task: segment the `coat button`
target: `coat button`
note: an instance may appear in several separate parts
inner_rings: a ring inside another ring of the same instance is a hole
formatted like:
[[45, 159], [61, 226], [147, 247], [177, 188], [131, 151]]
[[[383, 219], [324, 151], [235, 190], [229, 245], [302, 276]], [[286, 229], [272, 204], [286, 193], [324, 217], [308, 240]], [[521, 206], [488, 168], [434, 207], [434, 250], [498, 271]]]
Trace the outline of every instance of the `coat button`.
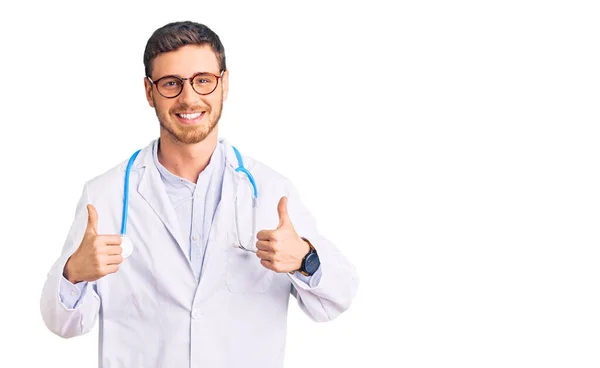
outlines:
[[200, 314], [197, 310], [193, 310], [191, 315], [193, 319], [197, 319], [200, 315]]

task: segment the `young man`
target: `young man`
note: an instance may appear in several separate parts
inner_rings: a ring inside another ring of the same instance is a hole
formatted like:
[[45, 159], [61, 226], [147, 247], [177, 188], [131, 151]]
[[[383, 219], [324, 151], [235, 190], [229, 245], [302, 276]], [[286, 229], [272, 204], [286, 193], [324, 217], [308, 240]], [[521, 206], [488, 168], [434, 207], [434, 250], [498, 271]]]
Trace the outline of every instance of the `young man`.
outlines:
[[155, 31], [147, 43], [144, 55], [146, 96], [160, 123], [160, 136], [134, 156], [85, 184], [62, 254], [51, 269], [42, 292], [41, 309], [44, 322], [51, 331], [62, 337], [71, 337], [88, 333], [99, 318], [99, 367], [283, 367], [288, 302], [290, 293], [295, 296], [301, 309], [315, 321], [330, 321], [349, 307], [359, 285], [356, 271], [335, 246], [318, 233], [313, 217], [303, 206], [293, 185], [284, 177], [258, 161], [243, 155], [225, 140], [218, 138], [218, 124], [228, 89], [228, 75], [223, 47], [217, 35], [204, 25], [190, 22], [170, 23]]

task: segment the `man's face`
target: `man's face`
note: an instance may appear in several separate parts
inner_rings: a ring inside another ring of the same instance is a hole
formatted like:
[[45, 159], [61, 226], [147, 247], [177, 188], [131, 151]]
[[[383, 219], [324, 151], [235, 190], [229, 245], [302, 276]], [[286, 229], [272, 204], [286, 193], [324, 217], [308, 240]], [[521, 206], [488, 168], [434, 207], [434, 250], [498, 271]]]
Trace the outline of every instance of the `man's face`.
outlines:
[[[154, 107], [162, 129], [167, 134], [173, 139], [184, 144], [193, 144], [203, 141], [215, 128], [221, 116], [223, 101], [227, 98], [228, 86], [228, 73], [226, 70], [218, 82], [217, 88], [211, 93], [207, 95], [200, 95], [193, 90], [189, 80], [185, 80], [181, 93], [176, 98], [166, 98], [159, 93], [156, 86], [151, 84], [145, 77], [146, 97], [151, 107]], [[208, 45], [186, 45], [175, 51], [161, 54], [154, 59], [151, 78], [153, 82], [167, 75], [172, 75], [184, 78], [189, 78], [200, 72], [207, 72], [219, 76], [220, 72], [219, 64], [216, 55]]]

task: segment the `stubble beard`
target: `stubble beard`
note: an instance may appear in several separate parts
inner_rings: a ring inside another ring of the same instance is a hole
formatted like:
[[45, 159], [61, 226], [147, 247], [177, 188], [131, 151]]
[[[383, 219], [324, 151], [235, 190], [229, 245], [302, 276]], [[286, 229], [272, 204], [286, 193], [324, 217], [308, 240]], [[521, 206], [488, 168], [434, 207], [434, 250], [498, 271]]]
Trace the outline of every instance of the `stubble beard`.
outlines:
[[[157, 107], [155, 107], [155, 111], [161, 127], [174, 141], [184, 144], [195, 144], [203, 141], [216, 127], [221, 117], [223, 103], [222, 101], [217, 105], [219, 110], [207, 110], [203, 118], [204, 122], [199, 125], [187, 126], [182, 125], [172, 120], [168, 112], [164, 112]], [[180, 110], [194, 110], [185, 105], [179, 105], [175, 111]], [[214, 115], [210, 114], [214, 112]]]

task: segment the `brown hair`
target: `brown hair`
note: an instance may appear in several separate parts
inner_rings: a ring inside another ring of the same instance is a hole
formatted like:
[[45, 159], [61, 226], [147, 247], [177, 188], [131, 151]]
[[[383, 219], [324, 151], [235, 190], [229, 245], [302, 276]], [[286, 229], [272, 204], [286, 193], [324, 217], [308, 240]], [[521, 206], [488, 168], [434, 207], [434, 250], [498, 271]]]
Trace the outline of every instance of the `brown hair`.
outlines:
[[154, 58], [163, 53], [174, 51], [185, 45], [210, 45], [217, 58], [219, 63], [220, 71], [226, 70], [226, 65], [224, 48], [217, 34], [205, 25], [188, 21], [170, 23], [156, 30], [148, 40], [144, 53], [144, 63], [146, 76], [150, 77], [152, 70], [152, 62]]

